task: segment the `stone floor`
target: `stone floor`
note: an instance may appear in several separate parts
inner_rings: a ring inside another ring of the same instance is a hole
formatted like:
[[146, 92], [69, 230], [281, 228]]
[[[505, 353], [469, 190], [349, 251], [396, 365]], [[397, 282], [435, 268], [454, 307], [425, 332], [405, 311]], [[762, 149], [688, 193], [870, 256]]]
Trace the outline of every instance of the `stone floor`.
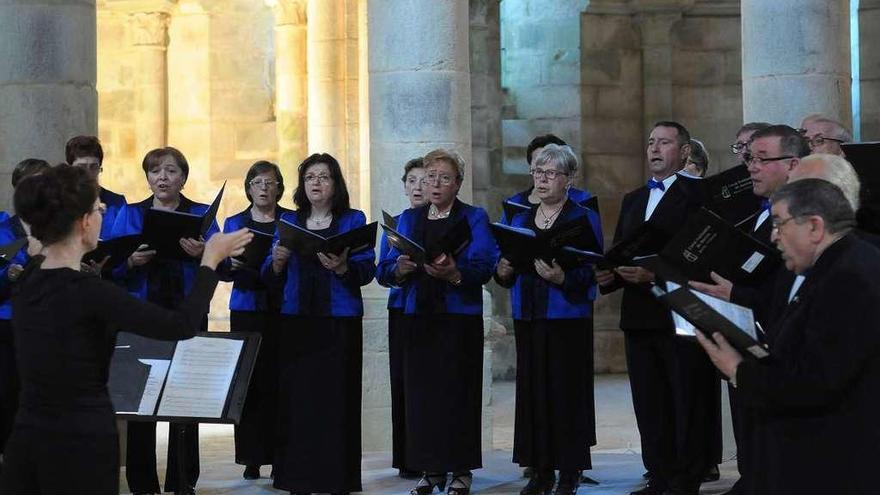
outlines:
[[[593, 449], [593, 470], [588, 474], [601, 482], [599, 486], [582, 486], [578, 493], [601, 495], [626, 494], [641, 485], [641, 475], [644, 471], [639, 454], [639, 440], [630, 399], [628, 382], [625, 375], [603, 375], [596, 378], [597, 444]], [[494, 449], [483, 454], [484, 468], [474, 473], [474, 493], [516, 495], [525, 482], [521, 477], [521, 470], [512, 463], [514, 385], [510, 382], [493, 383]], [[201, 495], [249, 495], [286, 493], [272, 488], [267, 466], [262, 469], [264, 478], [254, 481], [246, 481], [241, 478], [242, 468], [232, 462], [233, 441], [231, 425], [201, 425], [201, 440], [202, 472], [196, 492]], [[398, 478], [390, 466], [390, 452], [376, 452], [363, 455], [363, 493], [382, 495], [407, 494], [414, 482]], [[735, 462], [732, 458], [732, 443], [726, 430], [725, 435], [725, 462], [721, 465], [722, 477], [720, 481], [703, 485], [701, 494], [718, 494], [727, 490], [737, 476]], [[165, 443], [165, 429], [160, 424], [159, 464], [164, 467]], [[121, 491], [127, 493], [123, 475]]]

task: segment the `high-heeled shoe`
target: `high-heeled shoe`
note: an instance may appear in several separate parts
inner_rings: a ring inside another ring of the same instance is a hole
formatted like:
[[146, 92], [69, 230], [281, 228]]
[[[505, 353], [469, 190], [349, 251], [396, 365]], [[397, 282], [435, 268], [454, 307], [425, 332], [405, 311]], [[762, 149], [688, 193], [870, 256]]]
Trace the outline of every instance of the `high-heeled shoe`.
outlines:
[[416, 486], [410, 491], [410, 495], [431, 495], [436, 486], [441, 494], [446, 487], [447, 479], [446, 473], [423, 473]]
[[446, 492], [449, 495], [469, 495], [472, 483], [472, 473], [468, 472], [461, 473], [453, 473], [452, 480]]
[[552, 492], [556, 479], [555, 472], [552, 470], [534, 470], [528, 484], [520, 491], [520, 495], [548, 495]]

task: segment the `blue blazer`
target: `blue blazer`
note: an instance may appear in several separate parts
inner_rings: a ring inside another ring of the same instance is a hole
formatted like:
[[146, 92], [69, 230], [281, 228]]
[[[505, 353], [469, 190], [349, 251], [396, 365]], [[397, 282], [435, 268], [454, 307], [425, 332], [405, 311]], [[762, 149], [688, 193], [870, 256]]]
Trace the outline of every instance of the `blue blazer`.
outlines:
[[[393, 285], [383, 284], [380, 279], [379, 284], [389, 288], [389, 295], [387, 309], [402, 309], [404, 306], [403, 292], [401, 288]], [[380, 252], [379, 259], [381, 260], [385, 258], [391, 247], [388, 242], [386, 233], [383, 231], [380, 244]], [[394, 218], [399, 221], [400, 215], [398, 215]]]
[[[12, 320], [12, 314], [11, 289], [13, 284], [8, 278], [8, 269], [11, 264], [16, 264], [24, 266], [30, 258], [27, 254], [27, 246], [25, 245], [6, 263], [0, 268], [0, 319], [5, 320]], [[0, 221], [0, 245], [5, 245], [10, 243], [27, 235], [17, 215]]]
[[[567, 193], [569, 199], [578, 204], [583, 202], [592, 197], [592, 194], [588, 191], [570, 187]], [[526, 190], [513, 195], [506, 199], [505, 202], [509, 201], [527, 206], [532, 206], [528, 199], [528, 198], [534, 188], [530, 188]], [[500, 223], [507, 225], [511, 225], [511, 219], [507, 217], [506, 213], [502, 208], [502, 215], [500, 221]]]
[[101, 187], [99, 194], [99, 201], [105, 204], [107, 209], [106, 213], [103, 215], [101, 232], [100, 233], [100, 239], [107, 240], [112, 238], [115, 221], [123, 207], [127, 204], [126, 200], [124, 196], [113, 192]]
[[[123, 285], [132, 295], [141, 299], [151, 300], [165, 306], [162, 301], [169, 302], [175, 298], [179, 299], [189, 293], [200, 263], [197, 258], [190, 261], [170, 260], [162, 260], [155, 258], [145, 265], [129, 269], [125, 262], [112, 269], [112, 278]], [[111, 238], [127, 235], [140, 234], [143, 229], [143, 222], [146, 211], [152, 207], [153, 196], [140, 202], [126, 205], [120, 210], [113, 227]], [[194, 202], [181, 195], [180, 203], [176, 211], [202, 215], [208, 210], [209, 205]], [[206, 240], [219, 231], [219, 225], [214, 221], [205, 236]], [[162, 302], [156, 298], [161, 296]]]
[[[455, 259], [458, 268], [462, 275], [462, 283], [457, 287], [447, 283], [443, 284], [441, 297], [442, 313], [473, 315], [482, 315], [482, 287], [492, 276], [498, 257], [498, 248], [489, 228], [489, 219], [484, 209], [472, 206], [456, 200], [450, 212], [450, 220], [453, 224], [461, 218], [466, 218], [472, 232], [472, 241]], [[409, 276], [399, 285], [403, 292], [404, 313], [409, 315], [434, 313], [438, 312], [419, 303], [419, 291], [424, 289], [424, 281], [432, 279], [421, 269]], [[400, 214], [398, 221], [398, 231], [416, 242], [423, 243], [429, 205], [406, 210]], [[394, 272], [400, 252], [392, 246], [380, 261], [377, 277], [380, 283], [386, 286], [396, 286]]]
[[[233, 282], [229, 306], [231, 311], [270, 311], [268, 290], [259, 272], [251, 269], [243, 269], [235, 271], [228, 270], [228, 260], [224, 264], [222, 269], [218, 272], [221, 280]], [[248, 228], [251, 220], [250, 207], [243, 211], [226, 219], [223, 230], [224, 233], [233, 232], [242, 228]], [[276, 210], [276, 220], [281, 215], [291, 211], [277, 205]], [[277, 227], [275, 232], [277, 236]]]
[[[363, 302], [360, 288], [374, 279], [376, 267], [374, 250], [364, 250], [348, 257], [348, 271], [341, 277], [321, 266], [316, 257], [301, 257], [295, 253], [291, 254], [284, 271], [280, 274], [275, 274], [272, 268], [272, 258], [270, 254], [264, 263], [262, 271], [264, 279], [271, 290], [281, 291], [282, 304], [280, 313], [288, 315], [301, 315], [331, 317], [363, 317]], [[348, 231], [366, 225], [366, 217], [362, 211], [350, 209], [338, 217], [334, 217], [328, 229], [328, 236]], [[299, 216], [297, 211], [281, 214], [281, 219], [305, 228], [307, 219]], [[276, 231], [276, 242], [279, 237]]]
[[[523, 272], [516, 272], [512, 281], [506, 284], [499, 282], [502, 286], [512, 287], [511, 293], [512, 317], [519, 320], [588, 318], [592, 316], [592, 304], [597, 294], [593, 267], [589, 265], [566, 270], [563, 285], [557, 285], [542, 279], [533, 269]], [[580, 206], [568, 199], [556, 221], [556, 225], [576, 221], [589, 222], [601, 246], [603, 241], [600, 217], [592, 210]], [[514, 216], [510, 224], [515, 227], [530, 228], [535, 214], [535, 207]]]

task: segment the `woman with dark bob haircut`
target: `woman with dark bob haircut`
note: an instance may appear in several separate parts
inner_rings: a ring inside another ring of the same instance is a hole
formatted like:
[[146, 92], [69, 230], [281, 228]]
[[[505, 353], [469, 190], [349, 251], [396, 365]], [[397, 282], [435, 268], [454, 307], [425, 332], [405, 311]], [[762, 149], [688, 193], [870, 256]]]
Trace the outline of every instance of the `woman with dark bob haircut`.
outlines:
[[[277, 297], [272, 297], [260, 276], [259, 270], [235, 258], [231, 258], [221, 276], [224, 281], [233, 281], [233, 287], [229, 305], [231, 330], [238, 332], [259, 332], [262, 336], [261, 347], [249, 385], [247, 397], [240, 422], [235, 427], [235, 462], [246, 467], [243, 474], [245, 479], [256, 479], [260, 477], [260, 466], [273, 464], [277, 420], [278, 346], [278, 316], [280, 305]], [[228, 218], [224, 225], [224, 232], [231, 232], [243, 228], [262, 233], [270, 238], [276, 234], [276, 222], [280, 215], [291, 211], [277, 205], [284, 192], [283, 178], [278, 165], [267, 161], [258, 161], [249, 168], [244, 183], [246, 197], [250, 203], [246, 209]], [[267, 248], [263, 258], [270, 254]]]
[[[300, 256], [277, 243], [262, 269], [267, 282], [282, 294], [279, 355], [280, 360], [278, 453], [275, 464], [274, 487], [294, 493], [346, 493], [361, 490], [361, 426], [362, 328], [363, 304], [360, 287], [369, 283], [375, 274], [374, 250], [367, 250], [349, 255], [347, 250], [338, 255], [319, 253], [315, 256]], [[298, 171], [299, 183], [293, 195], [296, 211], [282, 214], [281, 221], [297, 225], [325, 238], [366, 225], [364, 212], [350, 208], [348, 191], [337, 160], [328, 154], [313, 154], [300, 165]]]
[[107, 389], [109, 367], [119, 327], [147, 337], [169, 341], [187, 339], [199, 331], [218, 280], [214, 270], [224, 258], [239, 253], [253, 236], [246, 230], [213, 236], [205, 245], [191, 292], [176, 309], [169, 309], [135, 298], [114, 284], [80, 270], [82, 255], [96, 248], [106, 206], [98, 201], [98, 185], [84, 170], [64, 164], [21, 181], [14, 194], [15, 211], [31, 226], [31, 234], [43, 244], [43, 254], [34, 258], [20, 278], [14, 303], [15, 320], [13, 324], [22, 387], [20, 408], [8, 447], [0, 484], [0, 491], [5, 495], [44, 493], [86, 493], [94, 495], [118, 494], [119, 486], [119, 452], [115, 415]]

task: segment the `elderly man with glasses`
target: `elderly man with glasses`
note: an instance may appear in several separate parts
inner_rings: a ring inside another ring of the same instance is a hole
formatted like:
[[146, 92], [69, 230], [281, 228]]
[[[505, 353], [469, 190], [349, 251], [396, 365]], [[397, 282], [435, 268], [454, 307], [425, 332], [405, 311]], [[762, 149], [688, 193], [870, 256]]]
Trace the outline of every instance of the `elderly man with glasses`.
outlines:
[[806, 116], [802, 121], [800, 130], [808, 141], [812, 153], [816, 154], [821, 153], [836, 155], [841, 156], [846, 156], [840, 145], [852, 141], [852, 134], [843, 124], [833, 119], [817, 114]]

